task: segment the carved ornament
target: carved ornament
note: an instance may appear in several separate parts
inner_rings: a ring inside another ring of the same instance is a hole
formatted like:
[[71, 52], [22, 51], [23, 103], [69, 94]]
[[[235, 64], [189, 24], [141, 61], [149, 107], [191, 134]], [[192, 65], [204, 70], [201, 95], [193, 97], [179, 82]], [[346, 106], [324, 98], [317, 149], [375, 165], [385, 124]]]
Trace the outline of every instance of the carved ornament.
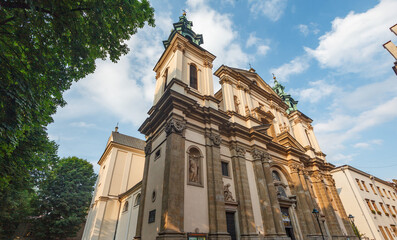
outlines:
[[212, 133], [211, 132], [208, 136], [211, 141], [213, 145], [218, 146], [221, 144], [222, 140], [220, 135], [218, 134]]
[[152, 149], [152, 143], [151, 142], [147, 142], [145, 148], [144, 149], [146, 157], [147, 156], [151, 153]]
[[241, 157], [245, 157], [245, 154], [246, 152], [244, 148], [240, 147], [237, 146], [235, 150], [236, 150], [237, 156]]
[[176, 133], [181, 134], [183, 130], [184, 130], [186, 126], [185, 122], [184, 122], [180, 120], [174, 119], [170, 119], [165, 126], [165, 130], [167, 134], [168, 135], [172, 133]]
[[313, 182], [322, 182], [324, 179], [323, 174], [319, 171], [315, 171], [313, 172], [312, 172], [310, 176], [311, 176]]
[[229, 188], [230, 188], [231, 185], [229, 183], [223, 186], [225, 187], [223, 187], [224, 193], [224, 198], [226, 202], [235, 202], [235, 201]]
[[301, 169], [301, 165], [296, 163], [292, 163], [294, 164], [290, 164], [289, 167], [291, 169], [291, 173], [298, 173]]

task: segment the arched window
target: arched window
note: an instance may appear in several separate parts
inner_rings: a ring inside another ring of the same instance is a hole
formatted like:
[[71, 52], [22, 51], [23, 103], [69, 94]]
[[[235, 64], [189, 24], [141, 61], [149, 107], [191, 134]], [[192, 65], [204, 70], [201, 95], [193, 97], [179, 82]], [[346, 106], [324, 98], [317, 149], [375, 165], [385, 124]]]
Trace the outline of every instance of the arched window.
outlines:
[[135, 199], [134, 206], [136, 206], [140, 205], [141, 198], [141, 194], [139, 193]]
[[164, 76], [164, 92], [166, 90], [168, 77], [168, 67], [165, 71]]
[[129, 203], [127, 200], [124, 204], [123, 208], [123, 212], [124, 212], [128, 211]]
[[188, 151], [188, 183], [194, 185], [202, 186], [202, 178], [201, 174], [202, 170], [201, 163], [201, 159], [202, 157], [200, 151], [195, 147], [191, 147]]
[[274, 181], [280, 181], [281, 183], [281, 179], [279, 173], [276, 171], [272, 171], [272, 176]]
[[191, 64], [190, 65], [190, 87], [194, 88], [194, 89], [198, 90], [197, 75], [197, 70], [195, 65]]

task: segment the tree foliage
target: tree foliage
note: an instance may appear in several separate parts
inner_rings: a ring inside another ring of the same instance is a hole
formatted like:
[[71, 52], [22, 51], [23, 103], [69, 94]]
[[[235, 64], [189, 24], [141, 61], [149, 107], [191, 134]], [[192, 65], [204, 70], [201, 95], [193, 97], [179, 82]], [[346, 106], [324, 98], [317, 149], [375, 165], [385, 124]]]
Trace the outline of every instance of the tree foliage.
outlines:
[[76, 157], [62, 158], [48, 174], [48, 176], [41, 185], [38, 196], [39, 214], [34, 223], [33, 233], [35, 238], [40, 239], [62, 239], [75, 236], [81, 225], [85, 220], [92, 195], [93, 188], [96, 178], [91, 164], [85, 160]]
[[73, 81], [77, 81], [95, 70], [95, 60], [99, 58], [104, 59], [108, 57], [113, 61], [117, 61], [122, 54], [126, 54], [129, 50], [124, 41], [126, 40], [147, 22], [154, 27], [154, 10], [150, 6], [147, 0], [68, 0], [60, 1], [34, 0], [0, 0], [0, 158], [12, 153], [31, 129], [40, 126], [45, 126], [52, 121], [51, 115], [55, 112], [57, 107], [65, 104], [62, 94], [65, 90], [69, 89]]
[[34, 127], [29, 133], [14, 150], [12, 156], [7, 155], [0, 159], [0, 224], [0, 239], [8, 239], [20, 222], [25, 222], [27, 217], [35, 214], [35, 208], [31, 205], [31, 201], [35, 199], [37, 195], [35, 190], [44, 180], [48, 174], [48, 171], [58, 162], [57, 150], [58, 146], [54, 142], [49, 140], [45, 129], [41, 127]]

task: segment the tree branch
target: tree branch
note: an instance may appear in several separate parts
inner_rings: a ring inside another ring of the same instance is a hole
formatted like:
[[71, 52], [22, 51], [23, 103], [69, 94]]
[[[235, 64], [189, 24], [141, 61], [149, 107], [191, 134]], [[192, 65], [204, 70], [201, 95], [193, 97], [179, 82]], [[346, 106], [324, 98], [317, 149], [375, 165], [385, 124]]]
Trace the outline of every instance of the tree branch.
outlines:
[[14, 18], [15, 20], [15, 16], [11, 17], [0, 22], [0, 25], [4, 25], [8, 22], [13, 20]]

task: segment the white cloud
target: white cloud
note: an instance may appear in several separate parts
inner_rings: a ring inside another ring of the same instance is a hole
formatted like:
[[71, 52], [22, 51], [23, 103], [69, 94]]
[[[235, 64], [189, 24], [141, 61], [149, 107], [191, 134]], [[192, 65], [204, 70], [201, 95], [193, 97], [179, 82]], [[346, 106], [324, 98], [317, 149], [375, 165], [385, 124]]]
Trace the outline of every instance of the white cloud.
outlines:
[[347, 154], [337, 153], [339, 154], [332, 155], [332, 156], [328, 158], [328, 161], [340, 164], [347, 164], [355, 159], [353, 158], [358, 154]]
[[93, 123], [87, 123], [83, 121], [79, 121], [81, 122], [72, 122], [70, 125], [72, 126], [84, 128], [89, 128], [97, 126]]
[[59, 109], [56, 117], [62, 119], [68, 119], [80, 118], [87, 116], [101, 115], [105, 111], [107, 116], [112, 115], [121, 122], [131, 123], [138, 127], [143, 121], [147, 117], [146, 113], [152, 104], [155, 85], [155, 74], [152, 69], [164, 49], [162, 42], [164, 36], [168, 36], [172, 22], [170, 17], [170, 13], [164, 12], [155, 16], [157, 27], [153, 28], [147, 26], [139, 30], [127, 43], [131, 51], [126, 55], [121, 57], [117, 63], [114, 63], [109, 60], [104, 61], [98, 60], [96, 71], [92, 74], [74, 84], [67, 94], [66, 98], [68, 105], [64, 108]]
[[[366, 130], [397, 118], [397, 111], [393, 111], [393, 110], [397, 104], [397, 97], [395, 97], [378, 105], [373, 108], [355, 115], [351, 115], [336, 113], [331, 113], [332, 118], [325, 122], [321, 122], [314, 125], [315, 132], [321, 146], [324, 146], [323, 150], [330, 156], [337, 154], [341, 150], [346, 149], [346, 142], [360, 138], [360, 134]], [[377, 140], [373, 144], [378, 144], [382, 143]], [[364, 146], [362, 143], [357, 146]]]
[[318, 60], [322, 67], [333, 68], [343, 73], [349, 72], [358, 73], [360, 72], [367, 76], [373, 76], [380, 73], [378, 72], [391, 70], [386, 66], [390, 63], [388, 53], [382, 48], [382, 44], [390, 39], [389, 27], [396, 23], [396, 17], [397, 1], [393, 0], [382, 0], [379, 4], [363, 13], [350, 12], [345, 18], [335, 18], [332, 22], [332, 30], [319, 38], [320, 42], [316, 49], [305, 48], [308, 54]]
[[287, 0], [250, 0], [249, 3], [251, 12], [255, 13], [256, 14], [261, 13], [272, 21], [276, 21], [280, 19], [280, 18], [284, 12], [284, 11], [287, 6]]
[[298, 89], [291, 91], [291, 94], [295, 94], [297, 95], [299, 100], [304, 101], [308, 101], [311, 103], [315, 103], [319, 101], [321, 99], [327, 97], [332, 94], [340, 90], [338, 86], [329, 84], [326, 81], [322, 80], [317, 80], [319, 81], [309, 82], [310, 87], [305, 89]]
[[307, 36], [309, 33], [309, 27], [307, 25], [301, 24], [297, 26], [299, 27], [298, 28], [301, 33], [305, 36]]
[[313, 34], [315, 35], [319, 33], [318, 25], [315, 23], [310, 23], [309, 25], [301, 24], [298, 25], [297, 28], [304, 36], [308, 36], [309, 34]]
[[380, 145], [384, 142], [380, 139], [376, 139], [366, 142], [359, 142], [353, 145], [354, 148], [360, 148], [367, 149], [374, 145]]
[[257, 37], [255, 32], [251, 32], [253, 33], [250, 33], [249, 37], [246, 42], [246, 46], [247, 48], [255, 46], [257, 49], [257, 54], [263, 56], [267, 54], [270, 49], [269, 45], [267, 44], [271, 41], [267, 40], [264, 40]]
[[310, 66], [309, 61], [310, 61], [310, 57], [306, 55], [302, 55], [304, 56], [299, 56], [295, 58], [288, 63], [284, 64], [280, 67], [271, 69], [270, 72], [275, 74], [278, 80], [283, 81], [288, 81], [289, 76], [294, 74], [298, 74], [303, 72], [307, 70]]
[[201, 46], [218, 57], [217, 58], [214, 63], [214, 69], [222, 64], [243, 68], [246, 67], [251, 56], [243, 51], [242, 48], [238, 42], [238, 32], [232, 28], [234, 27], [231, 14], [223, 14], [211, 8], [206, 1], [188, 0], [187, 4], [189, 8], [187, 18], [191, 21], [193, 21], [193, 30], [197, 33], [202, 34], [204, 38], [204, 44]]
[[257, 48], [257, 52], [258, 54], [263, 56], [267, 54], [267, 53], [270, 49], [270, 47], [266, 45], [259, 45]]

